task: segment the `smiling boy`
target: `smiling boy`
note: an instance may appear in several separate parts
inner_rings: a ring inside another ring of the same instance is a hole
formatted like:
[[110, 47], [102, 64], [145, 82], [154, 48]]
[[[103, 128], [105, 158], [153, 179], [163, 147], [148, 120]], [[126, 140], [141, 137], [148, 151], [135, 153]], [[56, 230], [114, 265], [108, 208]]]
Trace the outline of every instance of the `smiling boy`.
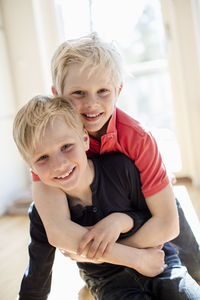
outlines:
[[[200, 288], [187, 272], [186, 268], [182, 266], [175, 250], [169, 244], [164, 246], [168, 268], [164, 263], [164, 252], [158, 248], [146, 249], [138, 249], [121, 245], [115, 242], [133, 234], [151, 215], [146, 205], [141, 189], [138, 172], [133, 162], [124, 155], [119, 153], [102, 155], [88, 160], [85, 152], [89, 147], [89, 137], [81, 122], [77, 113], [71, 102], [61, 97], [51, 98], [44, 96], [37, 96], [28, 102], [17, 114], [13, 126], [13, 133], [15, 141], [20, 152], [27, 163], [46, 185], [60, 189], [67, 195], [68, 203], [66, 199], [64, 213], [66, 222], [64, 243], [61, 239], [58, 247], [75, 254], [83, 237], [92, 231], [93, 239], [85, 244], [83, 254], [87, 263], [78, 263], [83, 277], [95, 299], [103, 299], [108, 300], [148, 299], [157, 298], [163, 300], [171, 298], [178, 300], [188, 299], [192, 300], [200, 298]], [[43, 225], [35, 207], [32, 205], [29, 214], [31, 223], [30, 230], [31, 239], [29, 247], [30, 259], [29, 264], [22, 281], [19, 300], [46, 300], [50, 289], [52, 268], [55, 250], [48, 242]], [[89, 260], [85, 257], [93, 246], [100, 248], [100, 261]], [[104, 251], [111, 243], [110, 251]], [[93, 226], [89, 230], [83, 226]], [[173, 208], [176, 214], [175, 204]]]
[[[120, 55], [112, 43], [106, 43], [99, 39], [95, 33], [88, 36], [64, 42], [56, 51], [52, 59], [52, 73], [53, 85], [52, 90], [54, 95], [63, 95], [68, 97], [75, 106], [85, 127], [88, 131], [90, 136], [90, 148], [88, 152], [89, 157], [99, 154], [114, 152], [122, 152], [134, 161], [140, 173], [142, 188], [148, 206], [152, 214], [152, 218], [133, 235], [122, 242], [137, 247], [143, 248], [161, 244], [174, 238], [178, 234], [177, 217], [171, 214], [174, 201], [174, 194], [171, 186], [155, 140], [150, 132], [145, 131], [137, 121], [127, 115], [115, 106], [122, 88], [123, 78], [123, 68]], [[65, 195], [57, 189], [51, 189], [42, 183], [37, 176], [33, 176], [33, 198], [44, 224], [50, 243], [56, 247], [59, 241], [65, 239]], [[180, 205], [178, 203], [181, 235], [172, 242], [177, 246], [181, 260], [187, 267], [190, 273], [196, 280], [200, 280], [200, 248], [186, 220]], [[88, 238], [88, 233], [80, 245], [84, 245]], [[92, 258], [95, 254], [96, 248], [89, 253]]]
[[[90, 142], [89, 157], [93, 154], [99, 154], [111, 152], [121, 152], [128, 156], [134, 161], [140, 172], [143, 193], [146, 198], [147, 205], [150, 209], [152, 216], [147, 225], [145, 225], [135, 234], [131, 238], [132, 245], [139, 248], [151, 247], [159, 245], [174, 238], [178, 233], [178, 220], [174, 213], [173, 207], [174, 203], [174, 195], [163, 163], [155, 141], [151, 134], [146, 132], [137, 122], [115, 107], [119, 95], [122, 87], [121, 76], [120, 56], [118, 57], [114, 50], [104, 49], [106, 45], [101, 46], [101, 42], [93, 40], [87, 39], [80, 42], [79, 51], [73, 50], [73, 44], [64, 44], [57, 50], [52, 61], [53, 79], [54, 85], [52, 90], [54, 94], [63, 95], [67, 97], [75, 106], [80, 116], [82, 121], [90, 136]], [[48, 190], [41, 182], [33, 182], [33, 191], [34, 201], [45, 226], [49, 240], [54, 246], [58, 246], [56, 240], [62, 238], [64, 224], [65, 220], [60, 217], [59, 209], [63, 211], [56, 203], [59, 202], [64, 204], [64, 195], [62, 196], [59, 191]], [[86, 48], [87, 43], [91, 43], [95, 49], [91, 47]], [[48, 211], [46, 208], [46, 201], [48, 201]], [[54, 218], [51, 217], [54, 211]], [[67, 57], [63, 54], [67, 52]], [[116, 57], [113, 61], [114, 53]], [[93, 51], [95, 53], [92, 58]], [[81, 57], [81, 50], [83, 54]]]

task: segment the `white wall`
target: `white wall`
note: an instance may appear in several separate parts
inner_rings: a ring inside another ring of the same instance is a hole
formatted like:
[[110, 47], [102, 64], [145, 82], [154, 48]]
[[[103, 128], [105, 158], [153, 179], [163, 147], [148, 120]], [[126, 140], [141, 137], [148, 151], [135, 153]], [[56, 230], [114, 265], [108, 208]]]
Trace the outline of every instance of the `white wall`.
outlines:
[[12, 138], [12, 125], [14, 116], [21, 105], [37, 94], [51, 94], [50, 65], [50, 61], [52, 54], [59, 43], [55, 17], [55, 12], [53, 4], [53, 0], [0, 0], [1, 23], [0, 28], [0, 126], [0, 138], [1, 142], [0, 153], [0, 215], [5, 211], [9, 203], [15, 200], [17, 194], [20, 193], [29, 186], [31, 181], [28, 168], [19, 155]]
[[12, 127], [13, 117], [15, 110], [15, 101], [14, 92], [12, 84], [12, 80], [6, 46], [4, 32], [1, 18], [0, 33], [0, 97], [0, 141], [1, 139], [0, 155], [0, 215], [4, 212], [8, 204], [15, 198], [15, 194], [20, 190], [24, 188], [26, 184], [25, 171], [24, 165], [19, 157], [18, 153], [13, 142], [12, 135]]
[[200, 186], [200, 157], [199, 153], [200, 145], [200, 66], [199, 62], [200, 56], [197, 37], [195, 34], [197, 29], [193, 9], [193, 0], [167, 0], [169, 1], [161, 0], [164, 22], [166, 31], [168, 51], [168, 58], [173, 94], [174, 106], [177, 129], [177, 134], [182, 157], [183, 169], [181, 175], [192, 177], [193, 183]]

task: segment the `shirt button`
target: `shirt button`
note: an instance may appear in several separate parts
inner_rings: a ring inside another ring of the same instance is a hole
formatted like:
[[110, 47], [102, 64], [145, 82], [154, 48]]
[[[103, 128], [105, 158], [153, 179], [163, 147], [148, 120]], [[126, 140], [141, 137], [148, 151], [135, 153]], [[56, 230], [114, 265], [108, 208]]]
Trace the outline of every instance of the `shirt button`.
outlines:
[[97, 212], [97, 208], [95, 207], [93, 207], [93, 212], [96, 213]]

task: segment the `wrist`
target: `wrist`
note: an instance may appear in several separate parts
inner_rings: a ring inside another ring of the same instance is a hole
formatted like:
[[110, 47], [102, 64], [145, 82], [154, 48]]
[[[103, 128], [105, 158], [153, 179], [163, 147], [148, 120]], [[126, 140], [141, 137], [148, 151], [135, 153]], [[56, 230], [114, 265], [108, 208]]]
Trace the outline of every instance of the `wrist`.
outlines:
[[142, 250], [144, 249], [132, 248], [131, 255], [131, 259], [128, 260], [128, 265], [126, 265], [130, 268], [134, 269], [139, 272], [139, 271], [141, 267], [141, 262], [143, 255], [144, 254]]

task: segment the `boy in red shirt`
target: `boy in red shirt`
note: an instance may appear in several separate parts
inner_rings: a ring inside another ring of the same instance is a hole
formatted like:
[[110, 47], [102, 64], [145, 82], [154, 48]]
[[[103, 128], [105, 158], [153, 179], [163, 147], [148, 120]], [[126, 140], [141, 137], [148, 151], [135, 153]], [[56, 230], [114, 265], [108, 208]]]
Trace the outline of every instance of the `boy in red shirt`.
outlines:
[[[56, 51], [52, 60], [52, 71], [53, 85], [52, 90], [54, 95], [64, 95], [74, 104], [90, 137], [90, 148], [88, 152], [88, 156], [116, 151], [123, 153], [133, 160], [140, 173], [143, 194], [152, 216], [136, 233], [127, 239], [127, 244], [140, 248], [153, 247], [171, 240], [177, 235], [176, 225], [170, 208], [174, 200], [174, 194], [170, 183], [156, 143], [151, 133], [144, 130], [138, 122], [117, 108], [116, 103], [122, 87], [122, 66], [120, 56], [113, 45], [101, 41], [94, 33], [89, 36], [63, 43]], [[65, 220], [64, 216], [66, 197], [60, 190], [49, 188], [34, 176], [33, 189], [33, 195], [34, 201], [45, 227], [49, 241], [56, 247], [59, 240], [64, 238]], [[173, 241], [178, 247], [181, 260], [185, 264], [193, 278], [200, 281], [199, 266], [199, 248], [180, 207], [180, 219], [181, 237]], [[92, 238], [90, 231], [85, 236], [80, 244], [79, 252], [80, 254]], [[98, 245], [94, 246], [88, 253], [88, 258], [94, 258], [97, 254]], [[187, 244], [182, 239], [183, 234]]]

